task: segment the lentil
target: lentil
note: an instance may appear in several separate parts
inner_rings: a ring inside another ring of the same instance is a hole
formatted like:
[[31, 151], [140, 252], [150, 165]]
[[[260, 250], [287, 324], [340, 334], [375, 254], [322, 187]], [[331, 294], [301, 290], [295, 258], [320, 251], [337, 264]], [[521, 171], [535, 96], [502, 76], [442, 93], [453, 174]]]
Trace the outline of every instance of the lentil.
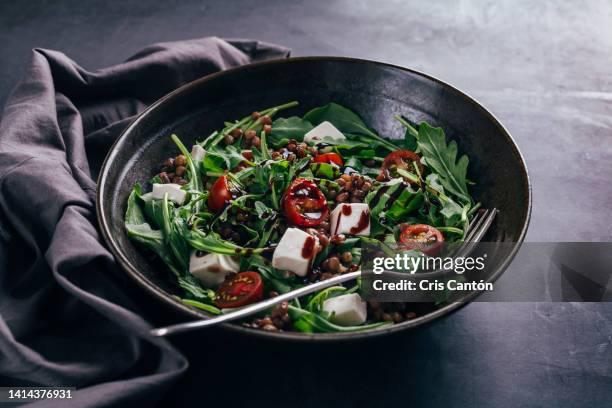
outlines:
[[185, 166], [187, 163], [186, 157], [183, 155], [178, 155], [174, 160], [175, 167], [176, 166]]

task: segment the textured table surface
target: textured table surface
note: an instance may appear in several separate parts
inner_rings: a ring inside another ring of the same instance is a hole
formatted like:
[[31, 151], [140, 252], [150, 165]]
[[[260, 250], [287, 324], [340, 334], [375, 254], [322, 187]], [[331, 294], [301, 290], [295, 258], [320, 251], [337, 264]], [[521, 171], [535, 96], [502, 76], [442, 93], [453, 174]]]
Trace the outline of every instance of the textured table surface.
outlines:
[[[438, 77], [467, 92], [488, 107], [513, 134], [526, 159], [534, 189], [533, 217], [527, 239], [531, 241], [609, 241], [612, 236], [608, 213], [612, 203], [612, 4], [602, 0], [584, 4], [573, 1], [452, 1], [429, 3], [413, 1], [266, 1], [152, 2], [127, 0], [122, 2], [36, 1], [0, 3], [0, 41], [3, 57], [0, 63], [0, 104], [4, 102], [34, 46], [61, 50], [90, 70], [118, 62], [149, 43], [212, 35], [256, 38], [292, 47], [294, 55], [340, 55], [379, 60], [422, 70]], [[609, 406], [612, 394], [612, 304], [570, 303], [472, 303], [445, 319], [415, 331], [372, 341], [347, 344], [270, 344], [254, 339], [233, 337], [219, 330], [182, 337], [175, 341], [191, 359], [190, 374], [180, 383], [170, 401], [213, 401], [220, 396], [234, 403], [254, 401], [295, 406], [330, 405], [377, 406], [403, 400], [422, 406], [583, 406]]]

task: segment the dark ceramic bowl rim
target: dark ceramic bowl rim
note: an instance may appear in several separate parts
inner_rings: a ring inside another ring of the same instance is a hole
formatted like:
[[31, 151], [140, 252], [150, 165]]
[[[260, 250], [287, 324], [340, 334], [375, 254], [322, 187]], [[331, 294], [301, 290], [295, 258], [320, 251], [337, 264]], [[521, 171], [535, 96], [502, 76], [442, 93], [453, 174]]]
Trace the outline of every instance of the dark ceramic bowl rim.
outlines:
[[[304, 61], [313, 62], [347, 62], [361, 64], [372, 64], [411, 73], [434, 82], [461, 97], [465, 102], [473, 105], [488, 117], [506, 139], [518, 158], [525, 182], [524, 189], [526, 193], [526, 217], [518, 238], [513, 248], [491, 277], [491, 281], [495, 281], [509, 265], [523, 242], [530, 222], [532, 202], [532, 190], [528, 172], [523, 156], [511, 135], [492, 113], [487, 110], [475, 99], [445, 82], [432, 76], [419, 71], [391, 64], [362, 59], [344, 57], [308, 56], [264, 61], [233, 68], [208, 75], [190, 82], [165, 95], [142, 112], [120, 135], [110, 149], [104, 161], [98, 178], [96, 198], [96, 208], [98, 220], [102, 234], [111, 251], [123, 269], [143, 288], [154, 296], [185, 315], [195, 319], [201, 319], [209, 316], [182, 303], [148, 280], [126, 257], [112, 235], [109, 223], [102, 210], [105, 204], [103, 191], [110, 164], [117, 153], [116, 146], [130, 134], [132, 130], [145, 120], [151, 111], [162, 108], [165, 102], [188, 89], [213, 80], [219, 77], [262, 66], [290, 64]], [[222, 325], [223, 327], [240, 333], [274, 339], [299, 340], [303, 341], [360, 339], [387, 334], [420, 326], [459, 309], [479, 296], [483, 292], [475, 292], [463, 301], [450, 304], [418, 318], [390, 326], [359, 332], [337, 333], [317, 333], [273, 332], [252, 329], [229, 323]]]

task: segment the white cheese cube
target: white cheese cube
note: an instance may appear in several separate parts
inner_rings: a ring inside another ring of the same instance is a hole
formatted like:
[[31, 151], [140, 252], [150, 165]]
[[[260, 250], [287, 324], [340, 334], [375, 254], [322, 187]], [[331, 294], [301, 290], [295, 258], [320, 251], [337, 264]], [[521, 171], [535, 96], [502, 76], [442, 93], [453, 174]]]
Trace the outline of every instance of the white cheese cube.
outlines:
[[317, 253], [318, 245], [318, 239], [303, 231], [297, 228], [288, 228], [282, 237], [274, 252], [272, 262], [273, 267], [282, 270], [287, 270], [292, 272], [299, 276], [306, 276], [311, 266], [313, 260]]
[[180, 185], [176, 184], [168, 183], [170, 184], [153, 184], [152, 193], [152, 198], [157, 199], [163, 199], [165, 194], [168, 193], [168, 199], [175, 202], [180, 205], [184, 203], [187, 195], [186, 191], [182, 190]]
[[200, 251], [193, 251], [191, 254], [189, 264], [189, 272], [193, 275], [206, 287], [212, 287], [221, 284], [224, 280], [226, 275], [230, 273], [235, 273], [239, 272], [239, 264], [235, 258], [228, 255], [218, 254], [213, 253], [209, 254], [205, 254]]
[[325, 139], [333, 141], [339, 141], [347, 139], [341, 132], [328, 121], [324, 121], [305, 134], [304, 138], [304, 142], [309, 143], [316, 143]]
[[201, 161], [204, 157], [206, 152], [201, 146], [196, 144], [197, 145], [193, 145], [191, 153], [191, 155], [193, 162], [197, 162]]
[[343, 326], [350, 326], [361, 325], [366, 321], [367, 315], [367, 305], [356, 292], [326, 299], [323, 303], [322, 310], [330, 314], [329, 320], [333, 323]]
[[370, 233], [370, 210], [368, 204], [362, 203], [349, 203], [345, 204], [339, 204], [332, 212], [330, 218], [330, 227], [332, 235], [344, 234], [368, 236]]

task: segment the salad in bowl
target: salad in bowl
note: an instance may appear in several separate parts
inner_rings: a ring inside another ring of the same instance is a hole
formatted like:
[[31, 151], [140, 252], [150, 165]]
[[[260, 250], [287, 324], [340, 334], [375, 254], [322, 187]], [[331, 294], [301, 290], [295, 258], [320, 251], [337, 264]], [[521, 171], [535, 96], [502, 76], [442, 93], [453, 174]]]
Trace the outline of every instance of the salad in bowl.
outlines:
[[[463, 240], [471, 219], [480, 206], [469, 194], [468, 157], [458, 155], [457, 143], [447, 140], [443, 131], [426, 123], [412, 124], [400, 116], [395, 117], [405, 128], [404, 139], [396, 140], [381, 137], [350, 109], [334, 103], [314, 108], [302, 116], [281, 116], [299, 103], [289, 103], [255, 112], [241, 119], [226, 122], [223, 129], [214, 132], [188, 149], [176, 134], [171, 136], [177, 148], [151, 172], [154, 176], [146, 186], [135, 185], [128, 199], [125, 221], [128, 236], [164, 263], [170, 277], [181, 290], [183, 303], [213, 314], [224, 313], [308, 284], [360, 269], [362, 244], [394, 244], [429, 255], [438, 255], [443, 243]], [[362, 300], [359, 281], [343, 286], [334, 286], [293, 301], [281, 303], [267, 312], [243, 322], [246, 327], [270, 331], [337, 332], [365, 330], [416, 318], [420, 314], [417, 305], [409, 303], [384, 303]]]

